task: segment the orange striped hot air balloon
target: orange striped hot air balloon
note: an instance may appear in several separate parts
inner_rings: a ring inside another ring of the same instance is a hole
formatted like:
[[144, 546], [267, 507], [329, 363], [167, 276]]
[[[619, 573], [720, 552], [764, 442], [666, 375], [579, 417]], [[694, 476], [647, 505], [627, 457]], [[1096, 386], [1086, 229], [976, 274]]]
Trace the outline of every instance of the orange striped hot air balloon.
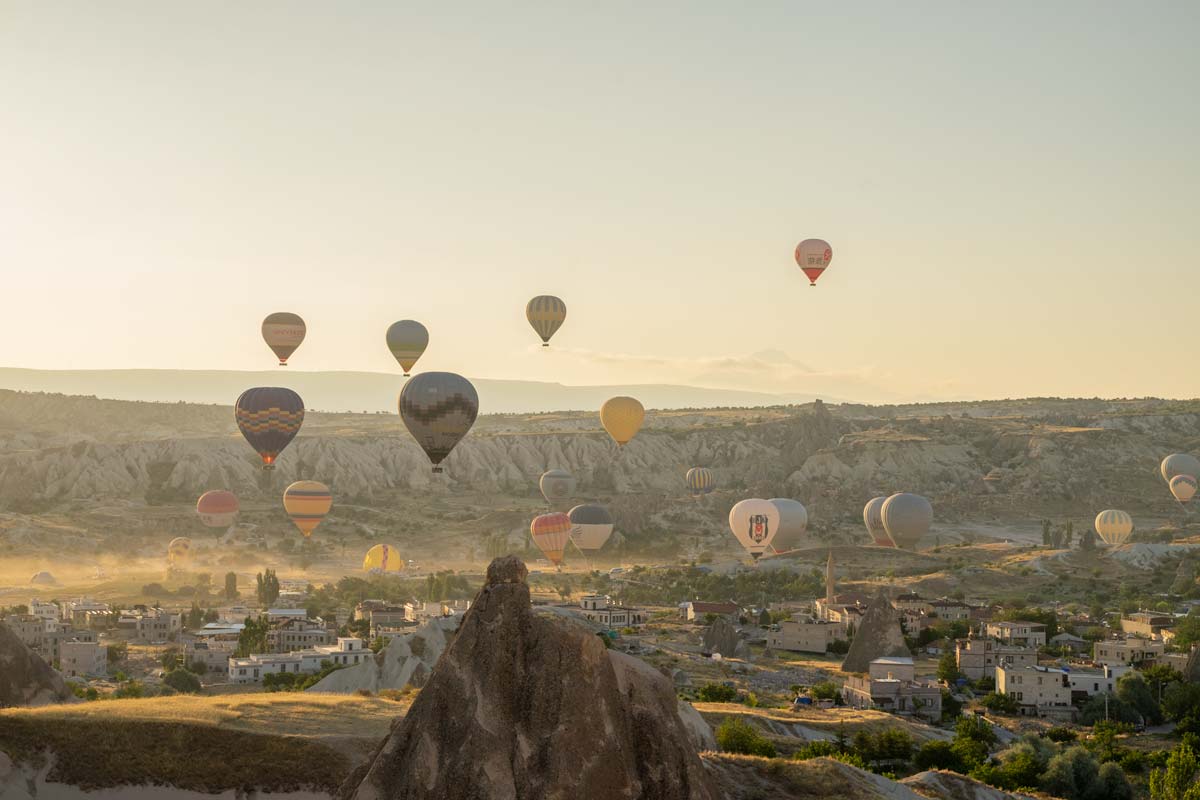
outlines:
[[309, 480], [301, 480], [293, 483], [286, 488], [283, 494], [284, 507], [290, 518], [305, 537], [309, 537], [332, 508], [332, 496], [328, 487], [321, 482]]
[[557, 566], [561, 565], [565, 548], [569, 538], [572, 525], [570, 518], [567, 513], [550, 513], [537, 516], [531, 524], [531, 535], [534, 542], [546, 557], [550, 561]]

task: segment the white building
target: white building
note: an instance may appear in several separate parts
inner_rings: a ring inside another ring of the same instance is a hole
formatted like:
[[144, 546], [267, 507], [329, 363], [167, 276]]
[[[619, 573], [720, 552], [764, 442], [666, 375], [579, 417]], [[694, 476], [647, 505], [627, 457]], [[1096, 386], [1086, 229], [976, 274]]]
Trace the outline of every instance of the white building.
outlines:
[[59, 671], [67, 677], [103, 676], [107, 671], [107, 656], [108, 648], [93, 641], [64, 641], [59, 644]]
[[771, 649], [798, 652], [826, 653], [833, 642], [847, 639], [847, 630], [845, 624], [814, 620], [787, 620], [779, 623], [776, 630], [768, 631], [767, 644]]
[[929, 682], [919, 682], [914, 679], [915, 670], [911, 657], [892, 657], [876, 659], [870, 662], [868, 676], [850, 675], [843, 684], [842, 695], [845, 703], [853, 708], [868, 709], [874, 708], [898, 714], [918, 716], [931, 720], [940, 719], [942, 698], [940, 686]]
[[337, 644], [281, 654], [257, 654], [244, 658], [228, 658], [229, 682], [243, 684], [260, 683], [265, 675], [282, 673], [311, 674], [321, 671], [323, 662], [329, 662], [336, 666], [354, 666], [372, 656], [371, 650], [365, 648], [362, 639], [355, 637], [337, 638]]
[[1099, 670], [1088, 670], [1076, 669], [1064, 670], [1075, 701], [1080, 700], [1100, 694], [1112, 694], [1116, 692], [1116, 685], [1119, 678], [1132, 669], [1126, 666], [1106, 666]]
[[32, 598], [29, 602], [29, 613], [33, 615], [48, 621], [57, 622], [61, 620], [61, 611], [59, 607], [56, 603], [47, 601], [42, 601], [37, 598]]
[[88, 627], [94, 624], [102, 624], [106, 623], [111, 612], [109, 605], [86, 597], [80, 597], [62, 604], [63, 618], [69, 621], [75, 626]]
[[1072, 704], [1072, 692], [1066, 673], [1060, 669], [1037, 666], [1012, 666], [1000, 664], [996, 666], [996, 693], [1007, 695], [1018, 702], [1024, 715], [1050, 717], [1069, 720], [1075, 716]]
[[1133, 636], [1120, 639], [1108, 639], [1095, 642], [1093, 649], [1093, 660], [1097, 665], [1126, 666], [1154, 660], [1163, 655], [1165, 647], [1164, 642]]
[[588, 620], [612, 629], [623, 627], [633, 627], [643, 624], [644, 618], [643, 613], [637, 609], [613, 604], [610, 597], [606, 595], [586, 595], [581, 597], [580, 604], [582, 615]]
[[958, 670], [970, 680], [979, 680], [985, 677], [993, 677], [995, 667], [999, 664], [1005, 664], [1009, 666], [1033, 666], [1037, 664], [1037, 648], [1029, 647], [1003, 645], [990, 639], [972, 639], [957, 640], [955, 648]]
[[985, 632], [987, 637], [993, 638], [1007, 645], [1038, 648], [1045, 646], [1047, 640], [1045, 624], [1026, 621], [1001, 621], [986, 623]]

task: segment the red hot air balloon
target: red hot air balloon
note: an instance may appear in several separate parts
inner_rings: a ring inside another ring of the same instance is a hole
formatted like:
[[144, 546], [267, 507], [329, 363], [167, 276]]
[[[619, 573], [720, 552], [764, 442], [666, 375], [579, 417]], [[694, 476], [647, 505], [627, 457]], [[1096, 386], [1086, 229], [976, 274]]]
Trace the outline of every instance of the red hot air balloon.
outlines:
[[239, 501], [233, 493], [225, 490], [213, 490], [204, 493], [198, 500], [196, 509], [202, 523], [207, 527], [226, 528], [230, 526], [239, 510]]
[[240, 395], [235, 405], [235, 417], [238, 428], [246, 439], [262, 458], [264, 471], [272, 469], [279, 454], [292, 440], [298, 432], [304, 419], [304, 404], [299, 395], [290, 389], [277, 387], [255, 387], [247, 390]]

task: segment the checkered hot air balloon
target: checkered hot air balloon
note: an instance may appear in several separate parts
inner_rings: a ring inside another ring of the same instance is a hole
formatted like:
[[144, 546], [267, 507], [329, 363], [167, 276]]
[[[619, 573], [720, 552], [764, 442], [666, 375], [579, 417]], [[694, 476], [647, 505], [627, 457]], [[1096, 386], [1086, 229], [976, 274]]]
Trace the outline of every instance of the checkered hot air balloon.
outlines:
[[235, 404], [235, 419], [238, 427], [245, 438], [260, 455], [264, 470], [272, 469], [279, 454], [289, 444], [299, 431], [304, 418], [304, 404], [299, 395], [290, 389], [278, 387], [255, 387], [247, 390], [240, 395]]

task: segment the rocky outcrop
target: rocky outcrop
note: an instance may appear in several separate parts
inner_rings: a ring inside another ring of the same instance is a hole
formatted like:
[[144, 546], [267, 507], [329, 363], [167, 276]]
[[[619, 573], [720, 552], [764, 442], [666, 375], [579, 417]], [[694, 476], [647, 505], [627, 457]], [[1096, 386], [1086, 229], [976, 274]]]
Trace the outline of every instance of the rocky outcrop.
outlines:
[[60, 674], [24, 644], [12, 629], [0, 621], [0, 707], [43, 705], [74, 700], [73, 694], [66, 686]]
[[1033, 800], [1030, 795], [1008, 792], [989, 786], [958, 773], [936, 770], [919, 773], [902, 780], [902, 784], [915, 790], [924, 796], [938, 800]]
[[645, 663], [605, 648], [599, 637], [565, 619], [532, 613], [524, 563], [512, 555], [491, 563], [484, 585], [422, 692], [382, 746], [362, 781], [346, 792], [357, 800], [564, 800], [568, 798], [641, 798], [645, 800], [716, 800], [717, 793], [690, 743], [670, 681]]
[[718, 616], [703, 635], [701, 645], [703, 653], [716, 653], [727, 658], [736, 657], [741, 640], [734, 626], [724, 617]]
[[458, 617], [432, 619], [411, 633], [396, 636], [383, 650], [362, 664], [332, 672], [306, 691], [317, 693], [352, 693], [364, 690], [375, 692], [385, 689], [402, 689], [409, 686], [418, 687], [424, 686], [458, 625]]
[[870, 662], [874, 659], [893, 656], [910, 656], [911, 654], [905, 642], [898, 614], [881, 592], [869, 605], [857, 630], [841, 669], [846, 672], [857, 673], [868, 673]]

